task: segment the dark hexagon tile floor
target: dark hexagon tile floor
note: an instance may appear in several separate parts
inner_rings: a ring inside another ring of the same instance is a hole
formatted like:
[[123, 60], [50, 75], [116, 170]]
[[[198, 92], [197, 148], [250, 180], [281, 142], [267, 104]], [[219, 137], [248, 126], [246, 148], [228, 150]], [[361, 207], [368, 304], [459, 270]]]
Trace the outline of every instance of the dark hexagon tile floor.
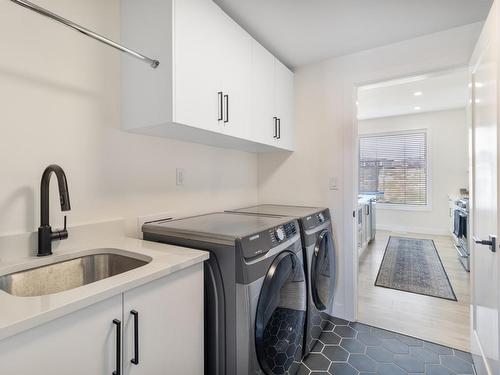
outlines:
[[419, 374], [432, 375], [475, 375], [472, 356], [468, 353], [422, 340], [355, 322], [351, 322], [325, 315], [323, 318], [328, 321], [318, 342], [308, 357], [304, 359], [297, 375], [326, 375], [330, 374], [339, 375], [415, 375]]

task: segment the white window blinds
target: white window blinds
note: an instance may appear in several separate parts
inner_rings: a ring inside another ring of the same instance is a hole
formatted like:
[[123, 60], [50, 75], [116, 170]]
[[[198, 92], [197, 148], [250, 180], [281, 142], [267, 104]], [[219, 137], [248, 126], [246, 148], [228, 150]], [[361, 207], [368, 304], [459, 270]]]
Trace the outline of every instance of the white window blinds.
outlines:
[[428, 183], [427, 168], [427, 135], [425, 131], [419, 132], [385, 134], [383, 135], [369, 135], [360, 137], [359, 152], [359, 189], [361, 194], [377, 194], [379, 203], [403, 205], [427, 205], [427, 187]]

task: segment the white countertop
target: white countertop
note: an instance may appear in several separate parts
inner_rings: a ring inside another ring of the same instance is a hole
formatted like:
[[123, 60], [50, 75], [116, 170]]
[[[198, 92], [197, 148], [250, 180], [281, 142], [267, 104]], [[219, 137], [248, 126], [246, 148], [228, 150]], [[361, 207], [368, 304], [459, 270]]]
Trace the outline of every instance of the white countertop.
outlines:
[[[91, 238], [81, 233], [72, 241], [68, 240], [64, 247], [54, 251], [54, 255], [42, 258], [34, 256], [29, 256], [0, 263], [0, 276], [22, 270], [41, 266], [66, 260], [93, 253], [110, 253], [135, 256], [140, 259], [151, 259], [150, 263], [124, 273], [70, 290], [50, 295], [35, 297], [17, 297], [0, 290], [0, 340], [32, 328], [111, 297], [204, 261], [209, 258], [209, 253], [202, 251], [145, 241], [126, 237], [115, 232], [107, 234]], [[69, 233], [71, 240], [71, 227]], [[2, 243], [0, 239], [0, 252]]]

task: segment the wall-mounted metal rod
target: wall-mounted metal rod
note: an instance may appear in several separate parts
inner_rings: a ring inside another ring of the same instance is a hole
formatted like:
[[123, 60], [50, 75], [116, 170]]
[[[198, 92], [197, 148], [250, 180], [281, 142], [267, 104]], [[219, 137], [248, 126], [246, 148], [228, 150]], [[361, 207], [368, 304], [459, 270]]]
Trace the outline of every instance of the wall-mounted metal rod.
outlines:
[[73, 29], [83, 34], [101, 42], [118, 50], [129, 54], [140, 60], [148, 63], [153, 68], [157, 68], [160, 63], [158, 60], [152, 59], [137, 52], [121, 45], [88, 29], [77, 24], [35, 4], [25, 0], [9, 0], [14, 3], [47, 17]]

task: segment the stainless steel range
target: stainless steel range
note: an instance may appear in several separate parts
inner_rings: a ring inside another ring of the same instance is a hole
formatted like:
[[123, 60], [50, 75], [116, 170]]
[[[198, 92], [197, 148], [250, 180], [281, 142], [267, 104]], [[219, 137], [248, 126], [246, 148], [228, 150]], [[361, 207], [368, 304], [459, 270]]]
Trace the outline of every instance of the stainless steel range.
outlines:
[[457, 251], [461, 263], [467, 272], [470, 272], [470, 252], [468, 243], [469, 223], [469, 198], [462, 198], [454, 201], [453, 216], [454, 219], [453, 232], [454, 245]]

